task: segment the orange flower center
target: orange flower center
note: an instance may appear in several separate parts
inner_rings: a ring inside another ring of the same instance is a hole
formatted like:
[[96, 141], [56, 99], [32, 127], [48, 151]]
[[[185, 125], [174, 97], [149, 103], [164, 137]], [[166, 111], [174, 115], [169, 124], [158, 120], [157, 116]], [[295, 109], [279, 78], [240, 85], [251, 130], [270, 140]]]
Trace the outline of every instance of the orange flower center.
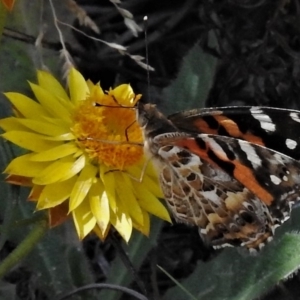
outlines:
[[142, 144], [142, 134], [141, 129], [135, 120], [135, 110], [127, 107], [120, 107], [111, 96], [106, 94], [101, 97], [101, 101], [92, 97], [84, 101], [75, 109], [74, 116], [74, 124], [72, 130], [76, 137], [80, 148], [84, 150], [93, 161], [100, 164], [102, 163], [114, 169], [123, 170], [132, 165], [136, 164], [143, 157], [143, 147], [137, 143]]

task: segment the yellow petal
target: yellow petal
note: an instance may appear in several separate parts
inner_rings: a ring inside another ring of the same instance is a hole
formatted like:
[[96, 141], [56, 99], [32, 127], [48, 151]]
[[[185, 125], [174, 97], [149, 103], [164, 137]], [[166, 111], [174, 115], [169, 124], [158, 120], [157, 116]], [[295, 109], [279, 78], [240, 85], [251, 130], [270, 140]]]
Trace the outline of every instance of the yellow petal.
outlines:
[[95, 226], [93, 230], [96, 235], [103, 241], [105, 240], [110, 229], [110, 223], [105, 232], [102, 232], [98, 225]]
[[100, 168], [100, 177], [104, 185], [105, 190], [108, 198], [109, 199], [110, 207], [111, 208], [113, 212], [115, 212], [117, 207], [116, 202], [116, 195], [115, 182], [114, 171], [112, 171], [107, 167], [103, 165]]
[[65, 128], [63, 127], [69, 128], [73, 125], [73, 121], [71, 119], [70, 121], [67, 125], [66, 122], [58, 118], [56, 118], [44, 116], [43, 119], [44, 122], [50, 123], [60, 127]]
[[37, 72], [38, 82], [41, 87], [49, 91], [56, 96], [65, 99], [66, 101], [70, 101], [70, 100], [66, 92], [62, 86], [54, 76], [50, 73], [49, 72], [40, 70], [40, 71]]
[[67, 123], [69, 122], [71, 117], [70, 112], [70, 111], [65, 108], [55, 96], [50, 94], [47, 90], [35, 84], [31, 83], [30, 82], [30, 86], [36, 98], [40, 103], [49, 113], [52, 117], [58, 117], [62, 120], [63, 120]]
[[4, 173], [22, 176], [27, 177], [34, 177], [41, 173], [49, 164], [48, 162], [33, 162], [32, 163], [31, 158], [33, 154], [27, 154], [18, 157], [12, 160], [9, 164], [4, 171]]
[[89, 163], [84, 166], [84, 167], [80, 173], [74, 186], [70, 196], [70, 202], [69, 207], [70, 211], [71, 211], [77, 208], [81, 203], [87, 195], [94, 180], [95, 176], [97, 172], [97, 168]]
[[94, 89], [95, 85], [89, 78], [87, 81], [86, 79], [86, 83], [88, 87], [89, 91], [90, 94], [93, 89]]
[[[161, 189], [157, 178], [154, 179], [149, 176], [148, 173], [149, 168], [151, 168], [151, 165], [147, 165], [144, 175], [142, 172], [143, 167], [133, 166], [128, 169], [129, 174], [132, 175], [133, 178], [137, 178], [137, 180], [140, 180], [141, 179], [142, 184], [148, 188], [155, 196], [159, 198], [163, 198], [163, 194]], [[145, 160], [144, 163], [147, 163]]]
[[18, 122], [21, 124], [34, 131], [38, 133], [47, 135], [51, 136], [55, 136], [64, 134], [69, 132], [71, 130], [70, 129], [66, 127], [62, 127], [54, 124], [48, 123], [41, 121], [34, 120], [28, 119], [20, 119], [19, 117]]
[[25, 95], [18, 93], [8, 92], [10, 93], [5, 93], [5, 95], [10, 101], [17, 110], [26, 118], [38, 120], [40, 120], [45, 116], [50, 116], [46, 110], [38, 103], [30, 98], [25, 96]]
[[145, 210], [154, 215], [164, 220], [171, 222], [170, 216], [165, 206], [146, 188], [148, 187], [144, 185], [136, 182], [132, 182], [135, 189], [136, 195], [139, 201], [140, 206]]
[[159, 185], [158, 174], [156, 166], [155, 168], [152, 162], [150, 161], [147, 166], [146, 171], [146, 173], [153, 181], [158, 183]]
[[38, 200], [37, 207], [35, 207], [39, 210], [54, 207], [60, 204], [69, 198], [72, 190], [77, 179], [77, 175], [65, 181], [47, 185], [45, 186], [40, 195]]
[[75, 136], [70, 132], [70, 133], [63, 134], [56, 136], [41, 136], [44, 140], [53, 141], [68, 141], [75, 140]]
[[28, 131], [28, 128], [20, 124], [19, 120], [21, 119], [14, 117], [10, 117], [6, 118], [0, 119], [0, 127], [5, 131]]
[[43, 139], [43, 136], [34, 133], [19, 131], [12, 131], [1, 134], [4, 138], [17, 145], [23, 148], [36, 152], [44, 151], [52, 148], [57, 146], [61, 143], [59, 142], [51, 141]]
[[105, 96], [106, 95], [100, 85], [101, 84], [95, 84], [97, 85], [93, 85], [92, 88], [89, 84], [90, 96], [91, 98], [95, 99], [99, 103], [105, 104], [106, 103], [102, 103], [103, 99]]
[[76, 144], [72, 142], [68, 143], [66, 143], [42, 152], [33, 155], [31, 158], [32, 161], [52, 161], [75, 153], [79, 150]]
[[115, 212], [117, 213], [111, 212], [111, 223], [119, 233], [126, 242], [128, 242], [131, 236], [132, 232], [132, 221], [128, 213], [124, 211], [124, 209], [120, 207], [120, 204], [117, 211]]
[[91, 211], [88, 201], [83, 201], [80, 206], [79, 206], [74, 210], [72, 211], [72, 215], [73, 219], [76, 229], [78, 235], [80, 239], [82, 239], [93, 230], [96, 224], [96, 220]]
[[118, 103], [118, 104], [126, 106], [134, 106], [135, 102], [134, 104], [135, 95], [130, 85], [128, 84], [123, 84], [116, 87], [116, 88], [111, 91], [109, 91], [109, 94], [113, 95], [117, 101]]
[[97, 221], [97, 226], [98, 224], [102, 236], [105, 236], [105, 234], [109, 225], [110, 217], [110, 211], [108, 198], [106, 192], [104, 191], [104, 187], [100, 180], [97, 181], [97, 182], [93, 184], [89, 193], [89, 198], [91, 210]]
[[143, 221], [143, 225], [138, 224], [134, 222], [133, 223], [133, 227], [138, 230], [146, 236], [149, 236], [150, 230], [150, 218], [148, 212], [147, 212], [143, 210], [142, 211], [144, 223]]
[[33, 178], [33, 183], [40, 185], [46, 185], [66, 180], [72, 177], [80, 172], [83, 168], [85, 164], [85, 157], [81, 155], [76, 161], [71, 157], [67, 157], [54, 162], [50, 164], [41, 172], [37, 176]]
[[82, 155], [83, 155], [83, 150], [79, 149], [77, 149], [76, 153], [73, 154], [73, 157], [76, 158]]
[[128, 211], [130, 215], [138, 224], [143, 225], [143, 217], [142, 210], [134, 194], [133, 188], [129, 176], [122, 172], [115, 172], [115, 178], [116, 180], [119, 184], [116, 186], [118, 197], [122, 202], [124, 206], [130, 208]]
[[69, 76], [69, 80], [68, 85], [69, 83], [69, 89], [70, 97], [72, 102], [75, 103], [79, 101], [85, 100], [89, 94], [89, 89], [87, 84], [83, 76], [76, 69], [72, 68], [70, 71]]

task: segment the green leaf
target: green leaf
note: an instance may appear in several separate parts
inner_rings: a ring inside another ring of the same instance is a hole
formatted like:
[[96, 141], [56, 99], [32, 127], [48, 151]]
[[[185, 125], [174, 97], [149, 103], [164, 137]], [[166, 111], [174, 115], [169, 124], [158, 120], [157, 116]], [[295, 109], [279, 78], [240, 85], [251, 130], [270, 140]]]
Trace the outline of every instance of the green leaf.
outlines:
[[[267, 292], [279, 282], [288, 277], [297, 270], [300, 266], [300, 235], [294, 231], [300, 229], [300, 224], [299, 219], [300, 213], [300, 209], [295, 209], [293, 213], [294, 219], [299, 222], [295, 224], [293, 220], [289, 221], [276, 231], [275, 240], [267, 245], [262, 251], [255, 256], [252, 256], [247, 253], [236, 248], [230, 248], [224, 249], [220, 255], [211, 261], [207, 263], [200, 262], [191, 276], [182, 282], [182, 285], [193, 295], [198, 299], [205, 300], [219, 299], [226, 300], [251, 300], [261, 296]], [[188, 299], [187, 295], [179, 287], [175, 287], [167, 292], [163, 299]]]
[[[49, 67], [50, 71], [55, 74], [59, 74], [62, 67], [58, 52], [51, 49], [40, 47], [34, 45], [35, 40], [45, 24], [48, 24], [47, 34], [43, 35], [43, 40], [58, 40], [58, 34], [53, 23], [53, 17], [50, 11], [48, 1], [44, 2], [38, 1], [30, 1], [30, 5], [25, 1], [16, 1], [13, 11], [7, 17], [5, 26], [19, 32], [24, 41], [20, 41], [13, 38], [3, 36], [0, 45], [0, 101], [5, 103], [8, 107], [8, 103], [2, 93], [8, 91], [23, 92], [27, 92], [28, 97], [32, 94], [27, 81], [36, 82], [36, 70], [42, 68]], [[66, 14], [64, 5], [57, 5], [57, 14], [63, 19], [64, 14], [66, 19], [73, 18], [72, 14]], [[66, 36], [70, 29], [65, 29], [64, 33]], [[41, 22], [41, 15], [43, 15], [43, 19]], [[69, 23], [73, 22], [70, 19]]]
[[[36, 248], [26, 260], [23, 264], [39, 279], [36, 283], [39, 288], [45, 292], [50, 299], [54, 299], [56, 295], [67, 292], [84, 285], [94, 283], [93, 273], [90, 269], [89, 264], [82, 248], [82, 246], [75, 232], [73, 224], [67, 223], [59, 227], [50, 230], [46, 237], [38, 244]], [[97, 299], [95, 295], [90, 291], [88, 299]], [[79, 299], [86, 299], [87, 295], [82, 293]]]
[[[31, 280], [35, 281], [31, 284], [43, 291], [49, 299], [54, 299], [56, 295], [67, 292], [87, 284], [94, 283], [94, 277], [82, 248], [82, 244], [77, 237], [73, 223], [69, 222], [48, 231], [47, 235], [39, 242], [31, 253], [22, 261], [20, 261], [20, 266], [26, 267], [26, 269], [32, 273]], [[32, 217], [35, 207], [33, 203], [26, 202], [24, 189], [22, 187], [20, 197], [21, 201], [13, 208], [13, 220], [16, 221]], [[6, 239], [18, 245], [31, 230], [31, 226], [23, 226], [21, 227], [13, 226], [6, 235]], [[77, 299], [97, 299], [93, 292], [80, 293]], [[5, 197], [6, 202], [14, 202], [17, 200]]]
[[[205, 106], [205, 102], [213, 82], [217, 61], [217, 59], [211, 55], [204, 53], [198, 44], [196, 44], [183, 59], [183, 63], [177, 77], [170, 86], [163, 91], [163, 99], [166, 99], [162, 104], [161, 110], [168, 114], [179, 111], [195, 108], [201, 108]], [[212, 35], [210, 39], [214, 40]]]

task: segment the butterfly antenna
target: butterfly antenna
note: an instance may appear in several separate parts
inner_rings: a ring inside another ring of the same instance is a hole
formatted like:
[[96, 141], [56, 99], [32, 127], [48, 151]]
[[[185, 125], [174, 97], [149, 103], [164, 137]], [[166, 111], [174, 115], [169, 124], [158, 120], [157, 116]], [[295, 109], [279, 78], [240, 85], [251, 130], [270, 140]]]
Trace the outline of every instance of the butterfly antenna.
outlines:
[[144, 28], [145, 46], [145, 55], [146, 63], [147, 81], [148, 98], [148, 102], [151, 102], [150, 93], [150, 76], [149, 63], [148, 46], [148, 38], [147, 34], [148, 24], [148, 17], [146, 16], [145, 15], [143, 19], [144, 23]]

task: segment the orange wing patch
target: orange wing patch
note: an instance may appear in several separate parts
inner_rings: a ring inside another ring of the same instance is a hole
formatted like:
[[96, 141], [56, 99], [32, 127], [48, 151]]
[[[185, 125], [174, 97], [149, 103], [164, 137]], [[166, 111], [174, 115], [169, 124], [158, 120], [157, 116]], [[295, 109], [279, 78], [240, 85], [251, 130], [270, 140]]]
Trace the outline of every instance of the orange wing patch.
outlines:
[[[208, 149], [214, 152], [215, 155], [221, 160], [225, 162], [229, 162], [234, 165], [234, 170], [233, 174], [234, 178], [244, 185], [247, 188], [265, 203], [270, 206], [274, 199], [274, 198], [270, 193], [261, 186], [254, 176], [253, 171], [242, 164], [241, 164], [239, 160], [230, 160], [224, 152], [218, 152], [211, 149], [208, 143], [206, 143], [206, 149], [201, 149], [194, 138], [184, 138], [176, 142], [176, 145], [180, 147], [188, 149], [191, 152], [197, 155], [210, 164], [215, 167], [222, 169], [217, 163], [208, 156]], [[228, 170], [224, 170], [225, 172]]]

